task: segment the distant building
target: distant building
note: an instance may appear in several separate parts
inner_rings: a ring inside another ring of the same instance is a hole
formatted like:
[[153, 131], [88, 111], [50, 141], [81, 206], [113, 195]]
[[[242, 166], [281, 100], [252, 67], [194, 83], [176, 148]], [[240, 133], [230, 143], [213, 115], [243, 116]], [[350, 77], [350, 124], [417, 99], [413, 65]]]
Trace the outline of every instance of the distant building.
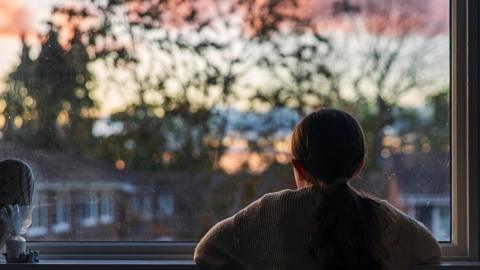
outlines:
[[[293, 188], [292, 170], [276, 155], [274, 149], [256, 157], [249, 155], [237, 172], [230, 174], [217, 170], [145, 172], [132, 171], [127, 168], [117, 169], [110, 162], [94, 161], [57, 152], [33, 151], [0, 145], [0, 159], [13, 157], [24, 160], [31, 165], [36, 180], [34, 200], [33, 223], [27, 234], [29, 240], [177, 240], [196, 240], [217, 221], [232, 214], [266, 192], [276, 191], [287, 187]], [[362, 184], [374, 183], [374, 186], [363, 187], [379, 196], [384, 197], [405, 212], [423, 222], [439, 240], [450, 241], [450, 157], [448, 153], [431, 151], [427, 153], [416, 151], [412, 152], [394, 152], [383, 159], [383, 170], [371, 172], [367, 175], [369, 181], [353, 181]], [[226, 153], [243, 155], [245, 149], [235, 149], [236, 141], [232, 139], [232, 147], [226, 148]], [[255, 164], [266, 159], [270, 164], [266, 170], [255, 172]], [[236, 158], [231, 162], [240, 162]]]
[[126, 170], [120, 171], [107, 163], [90, 161], [80, 158], [75, 158], [59, 153], [43, 152], [1, 148], [0, 153], [0, 158], [18, 158], [26, 161], [32, 167], [35, 179], [34, 208], [32, 215], [32, 224], [27, 234], [27, 238], [31, 240], [167, 240], [175, 238], [171, 225], [175, 211], [175, 197], [168, 185], [157, 178], [137, 173], [133, 173]]

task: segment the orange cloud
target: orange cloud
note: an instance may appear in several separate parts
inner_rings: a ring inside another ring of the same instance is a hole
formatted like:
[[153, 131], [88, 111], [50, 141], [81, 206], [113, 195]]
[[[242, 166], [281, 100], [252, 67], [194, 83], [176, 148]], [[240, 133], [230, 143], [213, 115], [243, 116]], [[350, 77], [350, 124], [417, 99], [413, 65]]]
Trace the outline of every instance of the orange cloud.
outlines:
[[0, 36], [9, 36], [34, 35], [33, 23], [31, 19], [31, 14], [27, 8], [22, 4], [22, 1], [0, 1]]

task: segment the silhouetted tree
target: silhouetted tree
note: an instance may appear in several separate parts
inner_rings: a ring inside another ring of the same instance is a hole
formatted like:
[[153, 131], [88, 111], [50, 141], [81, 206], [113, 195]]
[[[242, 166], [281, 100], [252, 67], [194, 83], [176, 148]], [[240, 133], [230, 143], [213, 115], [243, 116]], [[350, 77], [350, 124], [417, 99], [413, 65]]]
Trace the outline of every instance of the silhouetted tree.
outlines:
[[38, 57], [34, 60], [30, 59], [28, 46], [23, 42], [23, 46], [20, 65], [9, 75], [9, 87], [4, 95], [7, 105], [6, 112], [8, 120], [5, 137], [12, 140], [21, 140], [24, 144], [44, 149], [75, 148], [79, 139], [88, 137], [91, 127], [87, 122], [88, 115], [87, 111], [94, 108], [94, 103], [89, 94], [89, 90], [86, 85], [93, 78], [86, 67], [89, 61], [85, 48], [76, 35], [71, 42], [70, 47], [67, 51], [60, 45], [57, 31], [53, 25], [46, 36], [46, 40], [42, 44]]

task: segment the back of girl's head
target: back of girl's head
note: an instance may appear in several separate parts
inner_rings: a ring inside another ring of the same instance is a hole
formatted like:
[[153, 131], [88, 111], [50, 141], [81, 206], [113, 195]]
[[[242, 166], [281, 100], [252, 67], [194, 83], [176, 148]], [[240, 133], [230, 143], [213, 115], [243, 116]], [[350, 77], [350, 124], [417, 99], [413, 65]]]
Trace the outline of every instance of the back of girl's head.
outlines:
[[323, 108], [307, 116], [295, 127], [292, 138], [292, 154], [302, 165], [316, 180], [330, 183], [337, 178], [344, 177], [351, 178], [358, 169], [362, 165], [365, 153], [365, 149], [363, 133], [361, 128], [357, 121], [348, 113], [335, 109], [327, 108]]
[[352, 178], [363, 164], [365, 153], [365, 145], [362, 129], [354, 117], [347, 113], [336, 109], [323, 108], [305, 117], [295, 128], [292, 137], [291, 147], [293, 157], [297, 160], [311, 177], [312, 184], [321, 184], [321, 196], [316, 214], [317, 216], [308, 245], [308, 251], [318, 263], [320, 269], [324, 270], [359, 269], [379, 270], [384, 268], [385, 260], [387, 255], [381, 243], [381, 235], [377, 212], [376, 202], [369, 197], [356, 191], [347, 184], [333, 185], [334, 180], [341, 178]]

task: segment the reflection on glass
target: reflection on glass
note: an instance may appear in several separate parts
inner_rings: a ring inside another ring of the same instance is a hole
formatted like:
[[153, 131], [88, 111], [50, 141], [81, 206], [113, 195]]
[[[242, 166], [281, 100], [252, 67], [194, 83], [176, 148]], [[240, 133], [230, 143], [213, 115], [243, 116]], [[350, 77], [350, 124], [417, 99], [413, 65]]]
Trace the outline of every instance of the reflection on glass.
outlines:
[[172, 1], [80, 1], [46, 2], [34, 6], [27, 1], [6, 1], [0, 3], [5, 24], [0, 25], [0, 40], [5, 58], [0, 59], [2, 82], [0, 86], [0, 157], [15, 157], [27, 160], [32, 165], [37, 179], [36, 209], [29, 239], [46, 240], [198, 240], [215, 222], [232, 214], [265, 193], [293, 187], [292, 171], [289, 164], [289, 135], [296, 122], [304, 115], [321, 106], [332, 106], [344, 109], [357, 116], [365, 130], [369, 150], [365, 171], [353, 185], [388, 200], [408, 214], [423, 222], [440, 241], [450, 241], [449, 44], [449, 4], [447, 0], [370, 0], [226, 1], [200, 0]]

